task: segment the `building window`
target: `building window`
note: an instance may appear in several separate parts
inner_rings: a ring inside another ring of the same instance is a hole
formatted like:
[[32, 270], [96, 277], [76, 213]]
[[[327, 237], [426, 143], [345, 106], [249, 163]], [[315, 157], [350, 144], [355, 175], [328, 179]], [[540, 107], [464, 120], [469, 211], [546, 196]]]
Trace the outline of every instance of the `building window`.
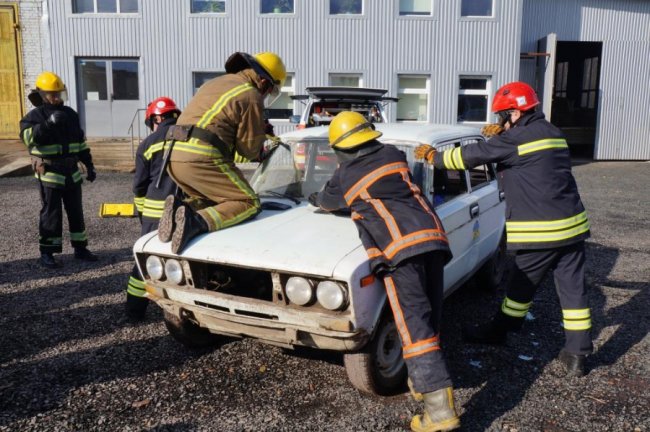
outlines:
[[138, 0], [72, 0], [72, 5], [73, 13], [138, 13]]
[[427, 121], [428, 116], [429, 80], [429, 76], [423, 75], [398, 75], [398, 94], [399, 100], [397, 104], [397, 121]]
[[581, 94], [580, 107], [583, 108], [594, 109], [596, 105], [596, 99], [598, 87], [597, 77], [598, 79], [598, 57], [584, 59], [583, 74]]
[[281, 90], [281, 94], [265, 111], [266, 115], [268, 119], [273, 119], [288, 120], [293, 113], [293, 108], [294, 104], [291, 98], [295, 93], [293, 74], [287, 74], [286, 80]]
[[294, 0], [261, 0], [260, 5], [262, 14], [290, 14], [294, 13]]
[[329, 11], [330, 15], [339, 15], [344, 14], [351, 15], [358, 14], [356, 15], [362, 14], [362, 0], [330, 0], [330, 7]]
[[202, 85], [206, 82], [212, 79], [220, 76], [225, 75], [225, 72], [193, 72], [193, 94], [195, 94]]
[[431, 0], [399, 0], [399, 15], [404, 16], [432, 16], [432, 4]]
[[460, 76], [459, 82], [457, 122], [480, 122], [484, 123], [488, 121], [488, 100], [490, 93], [491, 82], [490, 77], [480, 76]]
[[362, 83], [362, 78], [361, 74], [350, 74], [331, 73], [329, 76], [329, 86], [361, 87]]
[[191, 13], [225, 13], [225, 8], [226, 0], [191, 0]]
[[568, 67], [570, 62], [559, 62], [556, 67], [555, 86], [555, 98], [567, 98]]
[[493, 17], [493, 0], [461, 0], [461, 17]]

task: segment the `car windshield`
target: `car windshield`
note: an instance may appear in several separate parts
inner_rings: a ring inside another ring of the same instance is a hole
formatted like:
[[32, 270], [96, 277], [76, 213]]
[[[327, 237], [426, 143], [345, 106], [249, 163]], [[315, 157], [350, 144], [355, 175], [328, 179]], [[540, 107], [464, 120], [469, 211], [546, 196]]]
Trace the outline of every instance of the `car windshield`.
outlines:
[[311, 193], [319, 191], [331, 177], [337, 166], [337, 158], [325, 139], [308, 139], [310, 140], [289, 141], [276, 147], [272, 154], [258, 167], [251, 179], [250, 184], [260, 197], [270, 196], [275, 197], [279, 196], [294, 200], [299, 199], [306, 199]]

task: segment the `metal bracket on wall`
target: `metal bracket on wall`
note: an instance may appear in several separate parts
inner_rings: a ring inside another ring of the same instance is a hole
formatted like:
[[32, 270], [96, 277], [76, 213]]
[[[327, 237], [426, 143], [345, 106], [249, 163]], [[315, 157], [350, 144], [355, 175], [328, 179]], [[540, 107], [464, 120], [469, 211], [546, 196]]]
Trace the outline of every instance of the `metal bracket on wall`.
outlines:
[[538, 57], [550, 57], [551, 55], [550, 53], [536, 52], [527, 52], [525, 53], [520, 53], [520, 59], [534, 59]]

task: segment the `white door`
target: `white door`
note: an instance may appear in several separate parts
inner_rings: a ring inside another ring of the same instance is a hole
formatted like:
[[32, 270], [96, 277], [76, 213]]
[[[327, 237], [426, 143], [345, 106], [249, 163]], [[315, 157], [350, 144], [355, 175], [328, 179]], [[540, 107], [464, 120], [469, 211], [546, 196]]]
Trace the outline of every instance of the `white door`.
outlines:
[[555, 33], [550, 33], [545, 37], [538, 40], [538, 52], [543, 53], [547, 53], [548, 55], [537, 57], [536, 80], [536, 91], [540, 100], [542, 109], [547, 120], [551, 122], [551, 110], [553, 98], [553, 90], [555, 75], [557, 36]]
[[132, 120], [137, 111], [141, 106], [139, 95], [139, 68], [137, 59], [77, 59], [77, 74], [79, 81], [80, 117], [87, 136], [92, 137], [129, 137], [129, 129]]

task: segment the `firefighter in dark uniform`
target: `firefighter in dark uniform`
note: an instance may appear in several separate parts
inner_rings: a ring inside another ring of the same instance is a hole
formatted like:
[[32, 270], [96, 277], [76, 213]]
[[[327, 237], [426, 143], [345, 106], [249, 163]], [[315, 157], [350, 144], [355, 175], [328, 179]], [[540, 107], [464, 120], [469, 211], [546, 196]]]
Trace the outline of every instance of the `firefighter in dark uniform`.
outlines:
[[[167, 132], [170, 126], [175, 125], [178, 117], [181, 113], [174, 101], [167, 97], [159, 97], [148, 104], [145, 116], [145, 125], [153, 132], [140, 143], [136, 153], [136, 167], [133, 185], [134, 199], [141, 221], [141, 236], [157, 229], [163, 210], [165, 198], [176, 193], [177, 187], [171, 178], [164, 172], [160, 178], [160, 184], [156, 185], [163, 167], [163, 148]], [[126, 314], [131, 320], [138, 321], [144, 319], [146, 308], [149, 302], [145, 297], [144, 283], [137, 266], [133, 267], [127, 286]]]
[[280, 57], [270, 52], [259, 53], [253, 56], [246, 53], [237, 52], [230, 56], [225, 65], [226, 74], [204, 83], [185, 108], [176, 125], [171, 131], [171, 140], [168, 172], [188, 198], [182, 203], [170, 196], [166, 201], [158, 232], [160, 242], [171, 242], [172, 253], [180, 253], [190, 240], [201, 233], [223, 229], [242, 222], [256, 215], [260, 210], [260, 201], [242, 173], [235, 165], [235, 153], [248, 160], [258, 160], [263, 153], [266, 138], [263, 113], [265, 100], [269, 105], [279, 96], [281, 88], [286, 78], [286, 69]]
[[425, 159], [439, 169], [461, 170], [496, 161], [500, 184], [506, 198], [506, 228], [508, 249], [515, 252], [515, 267], [508, 283], [506, 296], [494, 318], [486, 323], [466, 328], [464, 336], [467, 342], [501, 344], [505, 342], [507, 332], [519, 330], [530, 307], [537, 288], [546, 274], [552, 270], [562, 310], [565, 336], [565, 346], [559, 357], [570, 376], [583, 376], [585, 356], [592, 352], [590, 309], [588, 305], [584, 273], [584, 240], [590, 236], [590, 225], [573, 176], [568, 145], [561, 131], [546, 120], [543, 113], [535, 111], [539, 101], [533, 89], [525, 83], [513, 82], [503, 86], [495, 94], [492, 109], [500, 118], [505, 131], [484, 142], [437, 153], [433, 148], [424, 145], [416, 148], [416, 157]]
[[454, 407], [452, 384], [440, 346], [441, 311], [443, 299], [443, 267], [452, 258], [447, 238], [441, 223], [433, 208], [414, 183], [403, 152], [392, 146], [384, 145], [376, 140], [381, 135], [365, 117], [356, 112], [341, 112], [333, 120], [329, 129], [329, 141], [339, 160], [339, 166], [322, 191], [310, 197], [310, 203], [330, 212], [351, 210], [351, 215], [370, 260], [371, 271], [384, 281], [388, 299], [402, 343], [403, 355], [409, 373], [409, 385], [417, 400], [423, 398], [425, 407], [424, 414], [412, 418], [411, 427], [414, 431], [428, 431], [451, 430], [459, 427], [460, 422]]
[[87, 181], [95, 181], [96, 175], [90, 151], [85, 141], [85, 135], [80, 125], [78, 114], [71, 108], [63, 104], [66, 97], [66, 88], [61, 78], [51, 72], [43, 72], [37, 77], [36, 88], [28, 97], [36, 107], [20, 120], [20, 135], [32, 158], [32, 166], [39, 184], [42, 206], [40, 211], [39, 232], [40, 264], [47, 268], [56, 268], [61, 266], [54, 258], [53, 253], [62, 253], [62, 203], [67, 213], [71, 244], [74, 249], [74, 258], [86, 261], [97, 261], [98, 257], [87, 249], [88, 239], [84, 221], [82, 202], [82, 177], [78, 165], [79, 160], [85, 165], [87, 172]]

